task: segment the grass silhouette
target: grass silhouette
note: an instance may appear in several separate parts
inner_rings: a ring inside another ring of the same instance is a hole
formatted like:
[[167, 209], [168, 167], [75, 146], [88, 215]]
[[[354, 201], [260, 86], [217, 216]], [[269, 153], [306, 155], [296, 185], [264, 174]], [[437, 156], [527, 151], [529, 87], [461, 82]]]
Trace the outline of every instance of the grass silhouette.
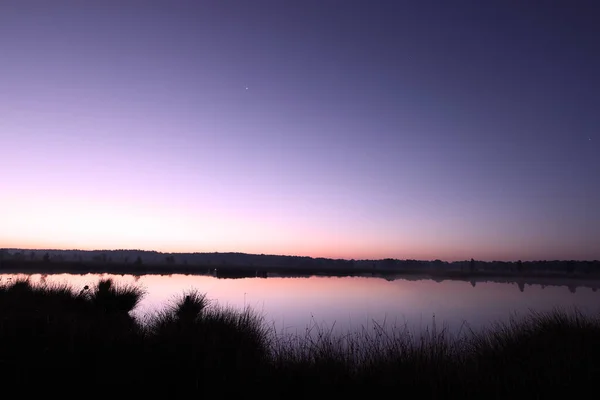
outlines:
[[406, 326], [392, 327], [374, 323], [372, 327], [341, 335], [315, 325], [306, 329], [305, 335], [281, 335], [265, 324], [262, 316], [249, 308], [239, 310], [214, 304], [196, 290], [186, 292], [142, 323], [129, 315], [143, 297], [144, 291], [134, 286], [116, 285], [110, 280], [102, 280], [95, 286], [76, 290], [66, 285], [31, 284], [26, 278], [0, 284], [0, 378], [12, 385], [27, 385], [34, 382], [48, 394], [66, 379], [77, 387], [92, 388], [96, 395], [121, 393], [152, 394], [168, 390], [172, 393], [259, 396], [264, 397], [324, 397], [329, 393], [352, 398], [387, 394], [391, 389], [402, 395], [407, 390], [423, 398], [445, 398], [451, 396], [474, 398], [544, 397], [566, 389], [571, 395], [593, 389], [600, 376], [600, 318], [557, 309], [547, 313], [532, 312], [523, 318], [514, 318], [481, 331], [452, 336], [446, 327], [429, 329], [414, 335]]

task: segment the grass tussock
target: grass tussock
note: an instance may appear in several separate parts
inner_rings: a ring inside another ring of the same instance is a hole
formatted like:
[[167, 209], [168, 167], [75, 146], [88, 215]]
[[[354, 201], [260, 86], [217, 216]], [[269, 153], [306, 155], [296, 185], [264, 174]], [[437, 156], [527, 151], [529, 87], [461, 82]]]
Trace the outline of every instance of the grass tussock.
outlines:
[[[262, 317], [249, 308], [240, 311], [210, 303], [203, 294], [194, 290], [184, 294], [148, 321], [145, 327], [149, 349], [157, 356], [155, 360], [168, 359], [177, 359], [177, 364], [171, 366], [170, 373], [183, 378], [182, 386], [187, 382], [194, 385], [199, 376], [211, 380], [222, 380], [247, 381], [257, 370], [266, 365], [269, 342], [269, 331], [264, 328]], [[163, 369], [159, 367], [156, 371], [162, 376]]]
[[423, 332], [411, 332], [406, 325], [389, 327], [381, 323], [342, 335], [316, 324], [307, 328], [303, 335], [284, 335], [265, 325], [263, 316], [248, 308], [240, 310], [221, 306], [208, 300], [204, 294], [194, 290], [184, 293], [143, 323], [129, 316], [145, 293], [135, 286], [120, 286], [109, 280], [102, 280], [96, 285], [75, 290], [67, 285], [34, 285], [26, 278], [0, 284], [0, 376], [13, 384], [26, 384], [33, 381], [48, 389], [65, 377], [83, 387], [94, 387], [97, 394], [119, 390], [135, 390], [137, 394], [152, 394], [159, 390], [203, 395], [209, 393], [271, 396], [314, 397], [335, 390], [336, 395], [350, 397], [383, 395], [390, 390], [412, 390], [422, 398], [480, 398], [543, 397], [565, 389], [574, 394], [593, 388], [600, 377], [600, 318], [587, 316], [578, 311], [554, 310], [548, 313], [533, 312], [523, 317], [496, 324], [483, 331], [452, 335], [446, 326], [439, 328], [434, 325]]
[[133, 310], [139, 304], [145, 293], [143, 289], [135, 285], [127, 284], [116, 285], [112, 279], [101, 279], [98, 283], [90, 292], [84, 288], [80, 295], [84, 296], [87, 295], [90, 302], [98, 311], [106, 313], [127, 313]]

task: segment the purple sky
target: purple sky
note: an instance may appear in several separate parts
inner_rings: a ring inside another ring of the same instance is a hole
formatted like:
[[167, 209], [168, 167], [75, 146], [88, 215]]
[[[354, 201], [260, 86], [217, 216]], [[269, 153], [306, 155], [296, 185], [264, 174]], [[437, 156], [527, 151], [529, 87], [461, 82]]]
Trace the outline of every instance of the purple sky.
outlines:
[[480, 259], [484, 260], [547, 259], [600, 259], [600, 5], [595, 1], [484, 1], [221, 1], [2, 1], [0, 5], [0, 247], [103, 248], [133, 248], [166, 251], [232, 251], [354, 258]]

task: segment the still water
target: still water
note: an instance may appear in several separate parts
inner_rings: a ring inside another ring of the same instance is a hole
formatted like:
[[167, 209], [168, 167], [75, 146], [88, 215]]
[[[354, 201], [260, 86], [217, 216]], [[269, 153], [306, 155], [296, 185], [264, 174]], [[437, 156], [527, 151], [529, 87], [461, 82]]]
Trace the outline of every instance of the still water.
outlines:
[[[41, 275], [30, 275], [31, 282], [68, 283], [77, 289], [96, 284], [100, 278], [113, 278], [116, 283], [137, 284], [146, 290], [146, 295], [133, 314], [140, 319], [172, 302], [175, 297], [195, 288], [219, 305], [241, 309], [248, 305], [265, 317], [265, 323], [275, 328], [278, 334], [293, 333], [304, 334], [307, 328], [319, 328], [341, 333], [372, 326], [375, 322], [389, 327], [406, 325], [411, 331], [416, 332], [432, 326], [433, 320], [438, 329], [444, 325], [454, 333], [462, 333], [467, 325], [472, 329], [477, 330], [495, 321], [507, 321], [511, 315], [526, 315], [530, 310], [548, 311], [556, 307], [567, 309], [577, 308], [584, 313], [600, 313], [600, 297], [599, 282], [562, 282], [548, 281], [546, 285], [465, 281], [436, 281], [425, 279], [399, 279], [389, 280], [373, 277], [283, 277], [224, 279], [201, 275], [123, 275], [97, 274], [75, 275], [69, 274]], [[26, 275], [0, 274], [1, 282]]]

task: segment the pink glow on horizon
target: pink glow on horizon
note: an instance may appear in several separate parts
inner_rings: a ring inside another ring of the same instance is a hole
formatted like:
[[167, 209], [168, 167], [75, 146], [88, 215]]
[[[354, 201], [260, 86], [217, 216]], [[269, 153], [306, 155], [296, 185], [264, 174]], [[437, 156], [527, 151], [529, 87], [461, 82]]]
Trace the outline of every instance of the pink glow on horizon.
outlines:
[[[425, 220], [420, 222], [415, 218], [402, 218], [399, 214], [387, 225], [381, 221], [362, 220], [352, 221], [343, 215], [328, 213], [322, 209], [309, 210], [295, 209], [293, 204], [282, 203], [276, 207], [268, 208], [269, 204], [258, 203], [247, 206], [233, 202], [221, 204], [209, 196], [179, 197], [173, 194], [154, 194], [147, 190], [127, 193], [122, 187], [103, 190], [92, 185], [75, 190], [68, 186], [58, 189], [47, 188], [41, 192], [20, 182], [18, 190], [0, 198], [0, 209], [5, 211], [0, 232], [0, 247], [70, 249], [92, 250], [97, 249], [136, 249], [166, 252], [238, 252], [260, 254], [273, 254], [351, 259], [377, 259], [388, 258], [456, 261], [474, 258], [482, 260], [517, 260], [556, 259], [568, 253], [568, 246], [555, 246], [555, 254], [547, 250], [541, 239], [499, 238], [490, 246], [491, 234], [477, 237], [458, 225], [442, 229]], [[593, 253], [585, 254], [573, 252], [571, 259], [592, 259]]]

